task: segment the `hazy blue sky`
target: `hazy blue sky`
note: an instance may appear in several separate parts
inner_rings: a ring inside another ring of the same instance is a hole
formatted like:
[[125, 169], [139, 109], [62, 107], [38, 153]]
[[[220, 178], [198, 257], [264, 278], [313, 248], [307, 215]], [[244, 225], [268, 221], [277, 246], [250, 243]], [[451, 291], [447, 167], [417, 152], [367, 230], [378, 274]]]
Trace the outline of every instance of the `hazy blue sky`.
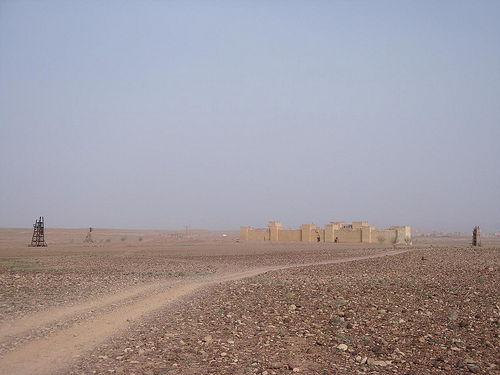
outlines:
[[381, 229], [393, 225], [410, 225], [415, 229], [470, 232], [476, 224], [485, 232], [500, 231], [500, 1], [44, 1], [0, 0], [0, 227], [30, 227], [39, 215], [44, 215], [48, 227], [180, 228], [237, 229], [242, 225], [265, 227], [268, 220], [281, 220], [285, 229], [312, 222], [319, 225], [338, 220], [366, 220]]

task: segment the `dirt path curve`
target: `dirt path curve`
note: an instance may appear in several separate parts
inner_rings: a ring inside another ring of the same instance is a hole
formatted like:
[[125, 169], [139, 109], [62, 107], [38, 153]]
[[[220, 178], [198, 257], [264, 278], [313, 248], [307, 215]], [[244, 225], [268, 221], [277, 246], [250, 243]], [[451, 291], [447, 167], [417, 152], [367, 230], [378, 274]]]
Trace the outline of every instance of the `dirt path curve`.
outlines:
[[[386, 251], [368, 256], [353, 257], [315, 263], [280, 265], [256, 268], [247, 271], [214, 275], [203, 279], [170, 281], [146, 285], [121, 293], [112, 295], [79, 305], [52, 309], [27, 316], [17, 321], [0, 326], [0, 342], [16, 336], [28, 335], [35, 330], [42, 331], [48, 327], [52, 327], [62, 321], [70, 322], [50, 334], [27, 341], [25, 345], [17, 346], [0, 358], [0, 374], [51, 374], [65, 368], [83, 353], [130, 326], [146, 314], [159, 309], [178, 299], [204, 287], [216, 284], [258, 275], [269, 271], [308, 266], [342, 263], [403, 254], [410, 249]], [[88, 315], [90, 310], [96, 313]]]

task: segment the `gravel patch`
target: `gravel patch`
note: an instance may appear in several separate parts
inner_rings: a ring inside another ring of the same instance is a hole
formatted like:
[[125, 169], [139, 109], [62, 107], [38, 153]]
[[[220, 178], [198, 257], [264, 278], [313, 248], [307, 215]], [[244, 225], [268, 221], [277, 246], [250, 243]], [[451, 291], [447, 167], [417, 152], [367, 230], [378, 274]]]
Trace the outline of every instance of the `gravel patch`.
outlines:
[[[415, 251], [395, 256], [337, 264], [302, 267], [270, 272], [254, 277], [217, 285], [203, 290], [188, 299], [153, 314], [139, 324], [88, 353], [71, 369], [74, 374], [248, 374], [285, 374], [297, 372], [307, 374], [425, 374], [448, 373], [459, 374], [482, 373], [499, 374], [500, 321], [500, 252], [498, 248], [447, 247]], [[304, 263], [325, 256], [309, 253], [303, 255]], [[358, 254], [359, 249], [342, 250]]]

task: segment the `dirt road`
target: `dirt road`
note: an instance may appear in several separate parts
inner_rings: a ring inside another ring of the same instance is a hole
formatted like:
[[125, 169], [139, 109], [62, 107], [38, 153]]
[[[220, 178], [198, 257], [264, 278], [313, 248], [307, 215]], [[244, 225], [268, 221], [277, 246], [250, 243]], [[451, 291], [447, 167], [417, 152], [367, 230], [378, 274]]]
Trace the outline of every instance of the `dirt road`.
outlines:
[[51, 374], [62, 370], [90, 349], [122, 331], [134, 323], [144, 318], [147, 314], [162, 308], [179, 299], [188, 296], [195, 291], [215, 284], [255, 276], [273, 270], [324, 264], [343, 263], [394, 255], [411, 251], [407, 249], [385, 251], [370, 255], [297, 265], [287, 264], [255, 268], [243, 272], [221, 273], [198, 279], [171, 280], [139, 286], [121, 293], [111, 294], [96, 300], [70, 306], [58, 307], [32, 314], [17, 320], [4, 322], [0, 328], [0, 340], [5, 347], [11, 347], [10, 351], [0, 358], [0, 374]]

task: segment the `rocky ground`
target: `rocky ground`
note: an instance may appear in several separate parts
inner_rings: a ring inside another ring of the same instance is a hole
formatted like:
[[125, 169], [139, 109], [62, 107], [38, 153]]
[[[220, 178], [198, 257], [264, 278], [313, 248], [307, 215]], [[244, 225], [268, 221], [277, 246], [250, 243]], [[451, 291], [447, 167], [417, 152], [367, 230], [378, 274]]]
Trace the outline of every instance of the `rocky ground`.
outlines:
[[112, 292], [119, 292], [138, 285], [170, 279], [180, 279], [188, 277], [200, 277], [265, 266], [288, 264], [304, 264], [339, 259], [349, 256], [360, 256], [379, 252], [381, 247], [368, 248], [357, 245], [340, 247], [334, 251], [325, 244], [318, 244], [312, 249], [301, 244], [269, 244], [263, 247], [254, 243], [238, 243], [232, 242], [210, 243], [190, 241], [175, 241], [153, 246], [146, 241], [140, 245], [107, 246], [103, 245], [84, 246], [80, 245], [51, 246], [32, 250], [24, 249], [15, 256], [0, 258], [0, 321], [7, 319], [16, 319], [30, 313], [56, 306], [64, 306], [78, 301], [94, 299]]
[[126, 332], [94, 350], [74, 367], [72, 373], [98, 374], [121, 373], [152, 374], [283, 374], [297, 372], [308, 374], [344, 374], [371, 373], [375, 374], [499, 373], [500, 320], [500, 256], [499, 249], [451, 247], [416, 251], [396, 256], [339, 264], [297, 268], [270, 272], [251, 278], [223, 284], [203, 291], [183, 303], [155, 314]]
[[[426, 241], [410, 247], [395, 248], [388, 245], [275, 243], [243, 243], [214, 234], [204, 238], [178, 239], [156, 233], [103, 233], [113, 241], [89, 245], [75, 244], [72, 239], [85, 233], [65, 231], [46, 248], [29, 248], [16, 242], [15, 231], [11, 230], [0, 239], [0, 374], [12, 373], [7, 370], [21, 361], [41, 360], [37, 373], [84, 374], [285, 374], [297, 372], [307, 374], [470, 374], [499, 374], [500, 320], [500, 245], [492, 244], [473, 249], [465, 244]], [[55, 357], [39, 358], [36, 343], [58, 344], [61, 351], [67, 343], [65, 332], [83, 340], [72, 349], [70, 357], [55, 366]], [[179, 298], [150, 308], [144, 306], [160, 296], [167, 298], [183, 285], [192, 285], [192, 291], [183, 292]], [[133, 317], [109, 335], [108, 322], [127, 318], [129, 310]], [[103, 333], [86, 337], [78, 327], [92, 327], [93, 321]], [[248, 270], [258, 275], [241, 279], [237, 274]], [[225, 281], [230, 274], [235, 281]]]
[[181, 262], [150, 256], [112, 256], [96, 254], [74, 256], [27, 258], [0, 261], [0, 321], [7, 319], [16, 319], [30, 313], [54, 306], [64, 306], [78, 301], [89, 300], [128, 289], [134, 286], [167, 279], [176, 279], [195, 276], [203, 276], [215, 272], [215, 268], [209, 265]]

